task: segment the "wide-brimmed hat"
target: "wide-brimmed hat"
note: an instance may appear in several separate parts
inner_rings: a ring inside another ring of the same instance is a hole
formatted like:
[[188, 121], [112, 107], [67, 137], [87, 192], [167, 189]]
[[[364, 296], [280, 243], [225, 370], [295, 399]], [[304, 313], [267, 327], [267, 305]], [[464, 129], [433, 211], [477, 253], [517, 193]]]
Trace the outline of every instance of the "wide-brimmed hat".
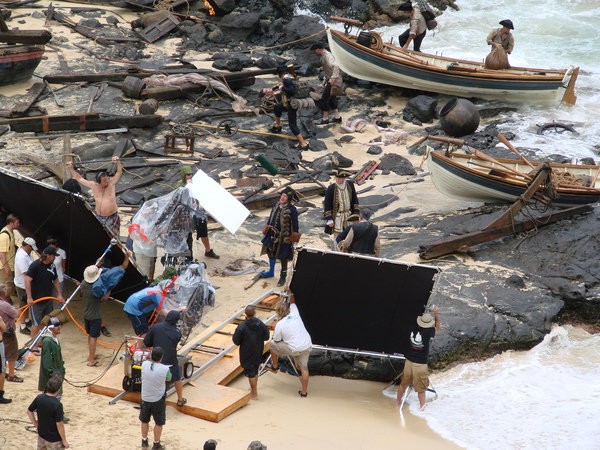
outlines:
[[359, 220], [359, 215], [357, 214], [352, 214], [347, 218], [347, 222], [358, 222]]
[[500, 21], [499, 24], [512, 30], [514, 30], [514, 26], [511, 20], [507, 19]]
[[30, 237], [28, 237], [23, 240], [23, 243], [28, 245], [32, 247], [32, 249], [36, 251], [38, 250], [34, 239]]
[[86, 282], [90, 283], [94, 283], [101, 275], [101, 270], [98, 266], [94, 265], [89, 265], [91, 266], [86, 267], [84, 271], [83, 277]]
[[420, 316], [417, 317], [417, 323], [420, 327], [425, 328], [429, 328], [433, 327], [435, 323], [434, 321], [434, 317], [429, 313], [425, 313]]
[[292, 188], [288, 186], [281, 191], [280, 194], [286, 194], [288, 197], [289, 201], [298, 201], [299, 198], [297, 192]]

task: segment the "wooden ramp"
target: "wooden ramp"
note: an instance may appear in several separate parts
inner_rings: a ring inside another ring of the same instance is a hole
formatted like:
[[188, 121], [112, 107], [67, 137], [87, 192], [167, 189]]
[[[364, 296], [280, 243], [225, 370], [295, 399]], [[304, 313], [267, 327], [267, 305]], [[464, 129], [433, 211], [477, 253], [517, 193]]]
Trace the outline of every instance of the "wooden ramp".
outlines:
[[[197, 338], [180, 349], [178, 354], [186, 354], [191, 357], [195, 370], [205, 365], [210, 364], [203, 372], [190, 380], [183, 387], [183, 393], [188, 403], [178, 410], [189, 415], [213, 422], [218, 422], [240, 408], [248, 404], [250, 397], [249, 391], [226, 386], [244, 371], [239, 363], [239, 347], [235, 346], [229, 351], [220, 356], [228, 347], [232, 346], [232, 336], [239, 322], [243, 319], [240, 312], [223, 323], [216, 323], [209, 327]], [[124, 375], [123, 364], [117, 364], [109, 369], [99, 382], [88, 387], [88, 391], [113, 398], [123, 393], [122, 383]], [[257, 317], [264, 321], [273, 315], [271, 305], [273, 296], [259, 299], [265, 307], [257, 306]], [[138, 403], [141, 401], [139, 392], [127, 392], [121, 399]], [[176, 394], [167, 395], [167, 405], [176, 407]], [[265, 343], [265, 354], [268, 350], [268, 343]]]

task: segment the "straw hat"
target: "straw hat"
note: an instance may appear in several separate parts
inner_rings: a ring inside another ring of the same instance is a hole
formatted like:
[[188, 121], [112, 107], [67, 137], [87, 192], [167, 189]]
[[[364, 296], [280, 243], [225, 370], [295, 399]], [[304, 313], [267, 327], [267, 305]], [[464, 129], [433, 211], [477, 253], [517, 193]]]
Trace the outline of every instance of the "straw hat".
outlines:
[[94, 283], [100, 277], [101, 273], [101, 269], [95, 265], [91, 265], [85, 268], [84, 272], [83, 277], [86, 282], [90, 283]]
[[429, 313], [425, 313], [417, 317], [417, 323], [420, 327], [425, 328], [429, 328], [433, 327], [435, 323], [434, 321], [434, 317]]

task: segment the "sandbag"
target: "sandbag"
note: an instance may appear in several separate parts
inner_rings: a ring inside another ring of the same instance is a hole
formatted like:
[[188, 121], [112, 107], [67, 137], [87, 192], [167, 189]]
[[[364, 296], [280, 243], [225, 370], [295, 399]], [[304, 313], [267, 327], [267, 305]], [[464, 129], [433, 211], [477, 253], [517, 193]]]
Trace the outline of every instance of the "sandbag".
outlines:
[[495, 70], [506, 69], [510, 68], [507, 55], [504, 49], [500, 46], [493, 46], [491, 52], [486, 56], [485, 63], [485, 68]]

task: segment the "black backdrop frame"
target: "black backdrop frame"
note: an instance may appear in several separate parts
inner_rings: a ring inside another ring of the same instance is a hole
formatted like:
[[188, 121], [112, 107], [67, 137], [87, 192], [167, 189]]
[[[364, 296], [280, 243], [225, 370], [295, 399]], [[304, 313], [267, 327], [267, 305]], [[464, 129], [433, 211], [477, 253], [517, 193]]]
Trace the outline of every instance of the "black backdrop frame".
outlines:
[[[0, 204], [4, 216], [9, 213], [15, 213], [21, 220], [20, 234], [35, 238], [40, 253], [43, 249], [48, 236], [56, 237], [67, 254], [67, 262], [66, 275], [81, 281], [85, 267], [95, 263], [110, 244], [111, 236], [99, 221], [82, 196], [35, 180], [0, 167]], [[147, 285], [146, 279], [137, 269], [133, 263], [130, 263], [120, 284], [112, 291], [112, 297], [125, 301], [129, 295], [141, 289]], [[108, 256], [112, 263], [117, 265], [122, 263], [124, 256], [120, 249], [113, 247]]]
[[383, 353], [389, 355], [405, 354], [410, 329], [415, 323], [417, 316], [423, 313], [434, 287], [436, 275], [442, 270], [435, 266], [408, 263], [366, 256], [302, 247], [298, 251], [294, 272], [290, 287], [295, 297], [301, 316], [314, 344], [322, 346]]

